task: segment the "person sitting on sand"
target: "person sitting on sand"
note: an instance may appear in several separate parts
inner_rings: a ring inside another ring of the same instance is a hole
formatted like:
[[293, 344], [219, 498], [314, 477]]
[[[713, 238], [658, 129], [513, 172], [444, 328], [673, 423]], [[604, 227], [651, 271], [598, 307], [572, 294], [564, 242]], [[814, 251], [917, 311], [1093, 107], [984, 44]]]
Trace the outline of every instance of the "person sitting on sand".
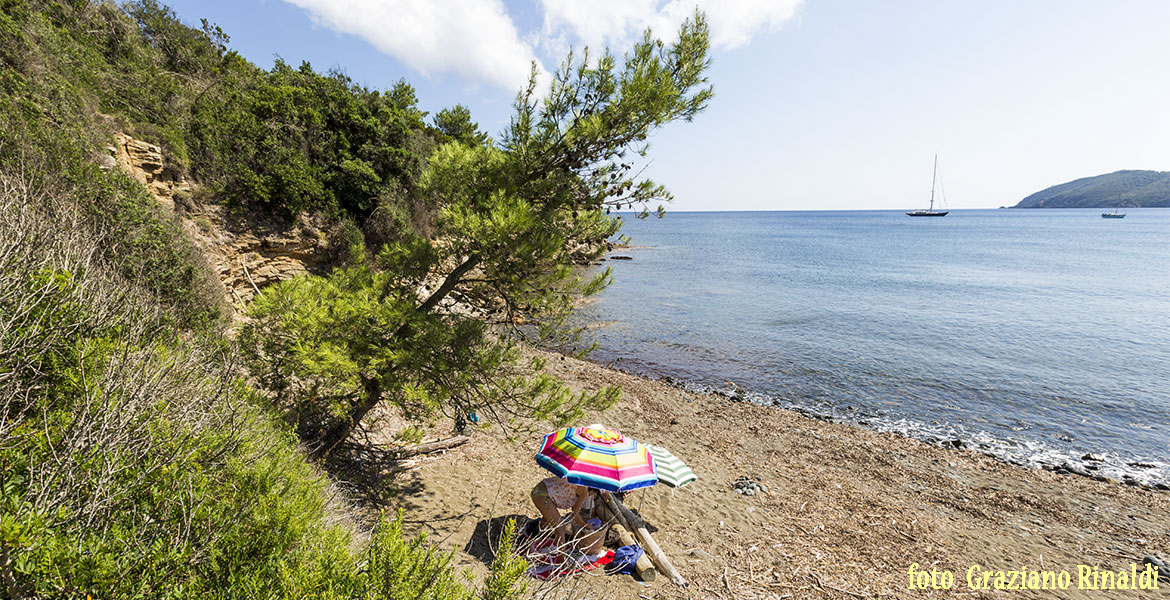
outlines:
[[[542, 529], [555, 529], [555, 539], [557, 548], [563, 545], [569, 532], [568, 525], [572, 523], [576, 532], [588, 531], [581, 544], [587, 554], [599, 554], [603, 540], [603, 531], [600, 521], [593, 519], [586, 521], [585, 515], [591, 515], [593, 504], [591, 490], [587, 487], [573, 484], [556, 477], [548, 477], [537, 484], [531, 491], [531, 497], [541, 516]], [[559, 510], [569, 510], [573, 519], [563, 522]]]

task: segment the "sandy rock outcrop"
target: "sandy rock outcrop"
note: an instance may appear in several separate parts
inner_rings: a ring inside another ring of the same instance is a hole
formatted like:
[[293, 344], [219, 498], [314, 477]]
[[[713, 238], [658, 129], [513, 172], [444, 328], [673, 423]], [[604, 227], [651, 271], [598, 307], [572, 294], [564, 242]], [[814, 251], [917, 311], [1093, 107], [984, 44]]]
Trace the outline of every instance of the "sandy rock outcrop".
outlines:
[[116, 132], [113, 142], [99, 158], [99, 164], [105, 169], [120, 168], [143, 184], [166, 209], [173, 214], [189, 236], [203, 251], [217, 278], [223, 284], [229, 303], [240, 310], [255, 295], [256, 290], [303, 273], [325, 273], [337, 258], [328, 234], [329, 228], [323, 219], [303, 215], [292, 223], [260, 213], [193, 200], [195, 185], [168, 163], [160, 146]]
[[256, 290], [303, 273], [324, 274], [333, 265], [336, 255], [325, 223], [319, 219], [302, 216], [292, 223], [255, 214], [233, 211], [221, 206], [199, 206], [197, 215], [189, 221], [188, 232], [203, 248], [219, 279], [228, 291], [229, 298], [238, 308], [255, 296]]
[[114, 143], [106, 148], [107, 155], [114, 160], [104, 159], [103, 163], [107, 168], [116, 165], [139, 181], [166, 207], [174, 210], [174, 196], [181, 191], [190, 193], [192, 185], [178, 170], [167, 164], [160, 147], [122, 133], [115, 133]]

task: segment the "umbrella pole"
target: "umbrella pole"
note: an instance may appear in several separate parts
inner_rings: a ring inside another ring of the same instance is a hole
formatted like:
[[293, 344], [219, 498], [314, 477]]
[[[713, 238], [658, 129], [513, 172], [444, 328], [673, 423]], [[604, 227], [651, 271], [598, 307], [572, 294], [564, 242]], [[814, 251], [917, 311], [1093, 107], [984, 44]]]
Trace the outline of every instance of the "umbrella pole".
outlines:
[[687, 583], [668, 558], [651, 536], [643, 521], [609, 493], [604, 491], [600, 493], [613, 513], [621, 515], [624, 520], [632, 526], [633, 531], [658, 570], [670, 578], [673, 583], [682, 587], [686, 587]]

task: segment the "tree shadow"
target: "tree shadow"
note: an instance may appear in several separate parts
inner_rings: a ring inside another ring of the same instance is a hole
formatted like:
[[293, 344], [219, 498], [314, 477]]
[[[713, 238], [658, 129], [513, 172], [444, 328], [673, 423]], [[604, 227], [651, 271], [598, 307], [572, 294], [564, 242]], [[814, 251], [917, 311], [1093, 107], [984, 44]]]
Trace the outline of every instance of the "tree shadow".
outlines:
[[335, 449], [323, 463], [325, 470], [336, 480], [343, 481], [354, 499], [373, 508], [383, 508], [391, 505], [408, 509], [413, 507], [401, 504], [404, 498], [421, 493], [424, 488], [420, 477], [405, 466], [405, 461], [398, 459], [395, 449], [384, 448], [373, 444], [346, 442]]
[[531, 530], [538, 520], [525, 515], [517, 514], [512, 514], [480, 520], [463, 550], [485, 564], [490, 565], [495, 559], [508, 520], [515, 520], [516, 524], [515, 532], [518, 537], [527, 529]]

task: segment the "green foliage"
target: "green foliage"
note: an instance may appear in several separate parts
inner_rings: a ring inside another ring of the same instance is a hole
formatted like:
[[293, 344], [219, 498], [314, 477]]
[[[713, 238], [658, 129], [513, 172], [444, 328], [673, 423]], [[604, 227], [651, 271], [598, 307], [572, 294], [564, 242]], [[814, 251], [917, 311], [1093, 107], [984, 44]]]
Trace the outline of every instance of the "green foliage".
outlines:
[[186, 326], [207, 326], [218, 318], [219, 308], [207, 270], [178, 227], [139, 184], [117, 171], [104, 172], [92, 162], [93, 152], [109, 143], [104, 123], [97, 110], [119, 112], [136, 123], [134, 129], [150, 129], [180, 163], [185, 158], [185, 145], [171, 115], [178, 89], [151, 49], [143, 41], [134, 22], [110, 3], [52, 3], [32, 0], [0, 4], [0, 13], [6, 35], [0, 38], [0, 53], [4, 56], [2, 84], [9, 100], [0, 103], [0, 168], [11, 173], [22, 172], [25, 184], [67, 198], [82, 211], [78, 224], [103, 241], [98, 252], [113, 263], [123, 275], [140, 279], [170, 311], [162, 317], [173, 317]]
[[366, 253], [365, 240], [361, 231], [352, 219], [348, 217], [342, 217], [335, 226], [333, 234], [333, 246], [340, 249], [338, 260], [340, 264], [349, 264], [364, 261]]
[[420, 110], [417, 105], [417, 96], [413, 87], [403, 79], [399, 79], [391, 88], [387, 93], [386, 96], [394, 107], [403, 113], [404, 117], [411, 123], [421, 123], [427, 113]]
[[433, 143], [421, 120], [423, 114], [413, 105], [413, 91], [385, 95], [357, 86], [342, 73], [318, 74], [306, 63], [295, 69], [280, 60], [267, 74], [241, 61], [229, 61], [226, 73], [193, 104], [187, 138], [192, 148], [194, 174], [206, 183], [217, 187], [228, 201], [262, 206], [291, 215], [310, 209], [339, 212], [364, 221], [390, 187], [403, 186], [410, 190]]
[[435, 127], [453, 141], [470, 146], [476, 146], [488, 144], [490, 139], [487, 134], [479, 130], [478, 124], [472, 121], [470, 109], [458, 103], [454, 107], [442, 109], [433, 119]]
[[179, 344], [165, 319], [159, 319], [150, 293], [135, 288], [110, 271], [95, 251], [101, 243], [71, 221], [70, 203], [49, 196], [34, 200], [7, 175], [0, 182], [0, 287], [7, 291], [0, 300], [0, 468], [5, 474], [0, 523], [0, 550], [14, 562], [2, 561], [8, 596], [66, 597], [91, 593], [99, 597], [172, 598], [229, 590], [245, 575], [266, 588], [301, 537], [329, 534], [311, 518], [323, 510], [322, 480], [296, 454], [295, 438], [278, 432], [254, 407], [250, 391], [232, 376], [215, 345]]
[[541, 198], [548, 206], [568, 206], [576, 210], [640, 205], [645, 216], [649, 203], [671, 199], [669, 193], [661, 186], [630, 174], [633, 165], [622, 161], [630, 151], [645, 156], [649, 133], [675, 119], [688, 121], [703, 110], [714, 93], [703, 74], [708, 66], [708, 30], [705, 17], [698, 12], [681, 27], [678, 41], [669, 47], [652, 37], [649, 29], [628, 55], [619, 71], [616, 58], [607, 51], [591, 67], [588, 53], [576, 62], [571, 53], [555, 75], [548, 95], [539, 103], [535, 97], [535, 70], [527, 90], [517, 97], [517, 112], [503, 141], [503, 147], [516, 157], [518, 172], [516, 195], [527, 198]]
[[396, 600], [465, 600], [473, 597], [472, 593], [461, 585], [455, 578], [451, 563], [452, 556], [425, 545], [425, 537], [421, 535], [408, 542], [404, 538], [401, 527], [402, 515], [401, 511], [396, 519], [388, 522], [384, 516], [373, 534], [367, 554], [367, 565], [371, 574], [369, 590], [375, 597]]
[[[531, 416], [563, 422], [579, 417], [585, 409], [609, 406], [616, 400], [616, 389], [575, 396], [547, 377], [527, 377], [516, 367], [520, 353], [509, 338], [489, 337], [484, 321], [436, 312], [419, 312], [409, 287], [401, 285], [410, 268], [376, 270], [366, 263], [335, 271], [330, 277], [302, 276], [277, 284], [252, 302], [251, 321], [242, 328], [239, 340], [252, 372], [287, 413], [305, 441], [320, 443], [335, 427], [359, 420], [379, 401], [399, 407], [409, 418], [422, 419], [438, 413], [454, 419], [473, 410], [502, 417]], [[418, 252], [426, 256], [430, 247], [419, 245]]]
[[103, 185], [102, 193], [91, 194], [90, 216], [94, 227], [99, 229], [110, 242], [102, 251], [117, 263], [124, 275], [142, 282], [144, 286], [173, 308], [186, 327], [207, 327], [221, 316], [209, 269], [198, 252], [186, 238], [173, 218], [165, 215], [157, 201], [138, 184], [119, 171], [101, 174], [94, 169], [87, 180]]
[[429, 207], [411, 200], [409, 191], [399, 184], [391, 184], [381, 191], [376, 209], [365, 222], [364, 227], [370, 248], [380, 248], [384, 245], [408, 241], [420, 236], [426, 237], [435, 219], [434, 211]]
[[141, 185], [119, 170], [104, 171], [93, 164], [85, 147], [86, 134], [82, 130], [59, 127], [31, 117], [20, 105], [0, 103], [0, 170], [22, 173], [20, 185], [56, 196], [55, 200], [75, 211], [76, 222], [71, 225], [83, 228], [93, 239], [100, 240], [96, 252], [111, 263], [123, 276], [140, 281], [168, 311], [159, 318], [174, 319], [185, 327], [203, 328], [211, 326], [221, 317], [221, 308], [211, 275], [200, 254], [186, 238], [175, 221]]
[[227, 52], [227, 44], [231, 39], [219, 28], [203, 19], [201, 31], [183, 25], [173, 10], [153, 0], [142, 0], [127, 5], [128, 13], [137, 21], [141, 33], [150, 44], [161, 53], [164, 65], [168, 71], [195, 76], [212, 74]]
[[[290, 216], [306, 210], [319, 210], [363, 221], [394, 186], [412, 191], [425, 159], [443, 133], [426, 125], [413, 88], [401, 80], [385, 93], [362, 88], [340, 73], [318, 74], [306, 63], [295, 69], [280, 60], [270, 72], [257, 68], [226, 47], [230, 38], [218, 27], [205, 21], [200, 29], [186, 26], [172, 10], [153, 0], [127, 2], [124, 12], [111, 2], [58, 3], [47, 0], [10, 0], [0, 6], [1, 87], [9, 97], [25, 102], [29, 119], [76, 128], [81, 147], [97, 149], [111, 126], [163, 146], [170, 168], [181, 173], [189, 172], [225, 200]], [[409, 195], [401, 199], [409, 212], [417, 212]]]
[[496, 557], [480, 597], [484, 600], [506, 600], [523, 594], [526, 590], [528, 584], [521, 579], [528, 568], [528, 562], [517, 554], [515, 545], [516, 521], [510, 518], [506, 523], [500, 539], [500, 544], [496, 551]]
[[[258, 303], [253, 335], [244, 337], [253, 366], [291, 411], [303, 434], [317, 436], [323, 448], [333, 447], [381, 400], [396, 404], [412, 415], [445, 414], [453, 418], [479, 408], [500, 418], [527, 413], [560, 421], [579, 415], [583, 406], [612, 403], [613, 390], [577, 399], [541, 378], [525, 380], [517, 374], [518, 355], [511, 339], [536, 334], [541, 340], [571, 343], [575, 332], [563, 326], [574, 303], [606, 286], [608, 271], [583, 280], [572, 269], [573, 262], [595, 258], [619, 224], [606, 215], [613, 206], [669, 199], [666, 189], [631, 175], [626, 152], [644, 153], [648, 133], [671, 120], [688, 120], [703, 109], [712, 92], [705, 84], [707, 33], [701, 14], [684, 26], [678, 42], [668, 47], [646, 35], [619, 68], [613, 55], [565, 62], [544, 101], [534, 100], [535, 81], [517, 98], [517, 113], [499, 148], [490, 144], [461, 105], [440, 112], [430, 129], [412, 86], [401, 80], [385, 93], [363, 89], [341, 73], [318, 74], [306, 63], [295, 69], [279, 60], [270, 72], [258, 69], [227, 48], [228, 37], [211, 23], [191, 29], [155, 0], [131, 1], [123, 11], [108, 3], [9, 0], [2, 7], [4, 85], [13, 102], [3, 108], [6, 130], [24, 137], [3, 164], [17, 168], [30, 147], [40, 149], [43, 164], [64, 156], [60, 185], [79, 198], [89, 198], [87, 221], [109, 241], [107, 256], [123, 275], [141, 281], [187, 325], [212, 322], [215, 312], [189, 245], [142, 189], [121, 174], [100, 172], [87, 160], [111, 122], [165, 145], [167, 155], [201, 181], [201, 187], [226, 199], [290, 215], [311, 209], [350, 219], [337, 227], [353, 267], [326, 280], [308, 279], [272, 290], [270, 303]], [[282, 332], [275, 342], [262, 339], [267, 331]], [[377, 256], [366, 260], [362, 242]]]
[[[429, 127], [412, 86], [401, 80], [386, 92], [367, 90], [340, 73], [318, 74], [307, 64], [258, 69], [227, 48], [228, 36], [209, 22], [191, 29], [155, 0], [126, 3], [0, 0], [0, 295], [0, 591], [8, 596], [154, 598], [205, 597], [469, 597], [474, 593], [453, 577], [449, 558], [403, 536], [400, 519], [380, 523], [368, 548], [354, 553], [350, 531], [335, 526], [325, 480], [298, 454], [296, 433], [331, 449], [379, 402], [390, 402], [411, 416], [485, 414], [502, 421], [516, 415], [568, 422], [617, 400], [616, 388], [574, 394], [547, 375], [530, 375], [514, 341], [528, 321], [552, 336], [575, 301], [604, 287], [608, 274], [580, 281], [569, 266], [579, 249], [615, 233], [596, 174], [623, 146], [641, 142], [652, 127], [697, 113], [706, 98], [691, 93], [706, 58], [702, 21], [684, 33], [680, 53], [654, 45], [630, 77], [614, 77], [611, 91], [583, 64], [554, 88], [545, 109], [581, 100], [612, 106], [613, 136], [601, 124], [536, 110], [526, 95], [504, 146], [494, 147], [460, 105], [439, 113]], [[93, 164], [115, 129], [163, 145], [171, 172], [197, 177], [202, 194], [287, 215], [318, 209], [335, 218], [352, 264], [326, 278], [306, 277], [276, 286], [259, 299], [241, 340], [255, 375], [291, 414], [299, 432], [270, 420], [234, 367], [235, 356], [216, 334], [217, 307], [202, 264], [172, 218], [135, 180]], [[480, 595], [501, 600], [522, 593], [523, 562], [504, 550]], [[574, 84], [593, 91], [565, 95]], [[649, 200], [649, 192], [623, 199]]]
[[[514, 338], [536, 335], [543, 341], [573, 341], [577, 332], [564, 326], [573, 306], [609, 283], [608, 270], [586, 280], [573, 271], [574, 260], [599, 256], [602, 242], [617, 231], [619, 222], [607, 216], [609, 206], [665, 200], [670, 196], [663, 187], [629, 174], [630, 165], [620, 162], [627, 151], [643, 152], [650, 131], [673, 120], [688, 120], [704, 108], [712, 92], [705, 84], [707, 29], [702, 14], [684, 23], [677, 43], [668, 47], [646, 35], [618, 70], [615, 57], [607, 53], [596, 62], [567, 60], [542, 103], [534, 101], [535, 78], [517, 100], [517, 113], [501, 147], [455, 140], [438, 147], [417, 183], [428, 205], [438, 207], [435, 243], [405, 232], [399, 237], [387, 236], [375, 262], [337, 271], [328, 277], [304, 277], [277, 285], [252, 306], [253, 319], [240, 336], [250, 367], [298, 424], [302, 436], [324, 454], [341, 444], [375, 406], [384, 401], [417, 418], [440, 412], [459, 422], [472, 409], [501, 423], [517, 416], [550, 419], [559, 424], [579, 418], [587, 408], [611, 406], [619, 394], [613, 387], [575, 396], [548, 376], [524, 376]], [[441, 113], [436, 123], [450, 134], [471, 133], [468, 115], [454, 109]], [[411, 90], [395, 89], [405, 104], [414, 102]]]
[[[399, 519], [380, 524], [368, 549], [354, 551], [352, 533], [338, 526], [325, 479], [302, 458], [294, 435], [263, 414], [251, 389], [234, 373], [232, 352], [209, 337], [180, 335], [159, 313], [153, 294], [126, 281], [96, 251], [102, 242], [76, 224], [71, 200], [29, 194], [30, 188], [0, 170], [0, 336], [0, 567], [0, 597], [190, 598], [400, 598], [405, 590], [418, 597], [472, 597], [472, 591], [454, 578], [449, 556], [437, 553], [420, 538], [406, 540]], [[503, 573], [504, 598], [517, 577], [513, 569]]]
[[394, 437], [398, 440], [410, 444], [418, 444], [422, 442], [425, 434], [425, 430], [421, 428], [411, 425], [398, 432]]

